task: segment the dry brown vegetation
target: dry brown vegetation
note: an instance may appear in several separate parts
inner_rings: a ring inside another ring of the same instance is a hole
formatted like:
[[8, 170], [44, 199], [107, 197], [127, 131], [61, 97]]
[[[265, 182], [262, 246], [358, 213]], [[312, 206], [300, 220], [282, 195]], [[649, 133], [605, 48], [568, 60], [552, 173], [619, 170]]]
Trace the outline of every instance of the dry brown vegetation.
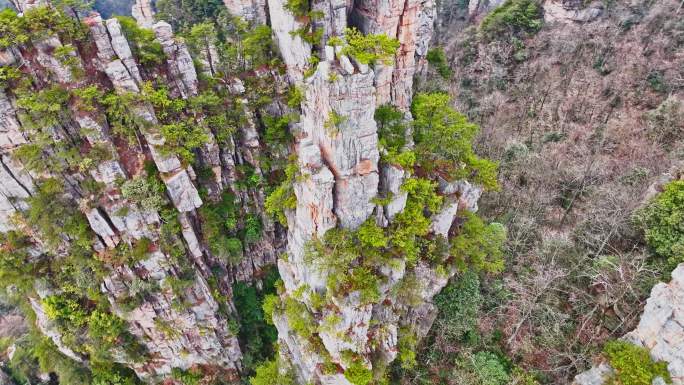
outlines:
[[[507, 269], [503, 277], [488, 277], [481, 284], [485, 303], [479, 314], [479, 331], [483, 336], [501, 331], [498, 343], [515, 364], [538, 374], [537, 378], [546, 383], [569, 383], [574, 375], [587, 367], [606, 339], [621, 336], [635, 326], [652, 283], [668, 276], [663, 264], [651, 256], [630, 217], [645, 200], [649, 187], [668, 173], [677, 173], [684, 158], [684, 10], [678, 0], [605, 3], [603, 16], [589, 23], [561, 22], [546, 25], [535, 35], [517, 40], [509, 36], [487, 43], [477, 35], [480, 18], [470, 19], [453, 11], [448, 33], [438, 33], [454, 74], [447, 82], [431, 71], [420, 79], [421, 89], [448, 89], [455, 99], [457, 108], [482, 126], [478, 144], [479, 155], [499, 161], [501, 192], [486, 194], [481, 201], [481, 213], [489, 219], [504, 223], [508, 229]], [[496, 298], [489, 306], [486, 297]]]

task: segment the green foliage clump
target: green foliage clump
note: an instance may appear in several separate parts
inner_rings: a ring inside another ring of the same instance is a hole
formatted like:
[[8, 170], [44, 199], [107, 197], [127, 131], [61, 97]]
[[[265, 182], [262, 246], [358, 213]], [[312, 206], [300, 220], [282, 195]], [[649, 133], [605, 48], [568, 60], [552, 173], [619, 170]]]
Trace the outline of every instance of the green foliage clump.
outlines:
[[396, 215], [392, 224], [390, 227], [391, 243], [397, 254], [405, 258], [409, 265], [414, 265], [417, 261], [420, 255], [419, 239], [427, 235], [430, 227], [430, 220], [425, 214], [426, 209], [432, 212], [437, 212], [442, 202], [442, 197], [436, 194], [436, 183], [430, 181], [422, 178], [410, 178], [405, 181], [401, 188], [408, 193], [407, 201], [404, 210]]
[[341, 279], [338, 277], [334, 279], [340, 280], [340, 284], [338, 290], [343, 289], [348, 292], [354, 291], [358, 291], [360, 295], [359, 299], [362, 304], [376, 303], [380, 300], [379, 283], [379, 278], [367, 267], [361, 266], [355, 268]]
[[460, 276], [454, 279], [438, 294], [434, 298], [434, 303], [438, 308], [440, 313], [435, 322], [441, 336], [447, 340], [456, 343], [463, 341], [468, 335], [476, 332], [477, 323], [479, 312], [483, 302], [478, 274], [472, 270], [467, 270]]
[[275, 293], [274, 283], [278, 277], [277, 269], [271, 267], [263, 280], [263, 289], [258, 292], [254, 285], [249, 285], [243, 282], [238, 282], [233, 285], [233, 299], [239, 318], [240, 327], [238, 336], [241, 344], [243, 370], [250, 375], [255, 369], [256, 364], [274, 356], [274, 345], [277, 339], [277, 330], [271, 325], [270, 320], [265, 318], [264, 305], [268, 296]]
[[46, 337], [42, 336], [32, 337], [37, 340], [34, 345], [32, 354], [38, 362], [39, 367], [42, 372], [48, 373], [52, 372], [58, 376], [60, 383], [72, 385], [92, 385], [92, 375], [88, 369], [70, 358], [63, 355], [56, 347], [53, 342]]
[[485, 224], [484, 221], [475, 214], [468, 211], [464, 211], [466, 220], [459, 233], [452, 241], [451, 253], [457, 260], [458, 265], [463, 269], [467, 266], [483, 271], [491, 273], [498, 273], [502, 271], [504, 267], [503, 254], [503, 244], [506, 238], [506, 233], [505, 229], [501, 224], [495, 223]]
[[273, 317], [274, 311], [279, 308], [281, 303], [280, 299], [277, 295], [273, 294], [267, 294], [264, 298], [262, 306], [262, 309], [264, 313], [264, 319], [268, 324], [273, 325]]
[[105, 94], [100, 101], [105, 108], [107, 119], [113, 133], [125, 139], [131, 144], [139, 140], [136, 128], [139, 124], [139, 118], [131, 111], [130, 106], [137, 102], [138, 96], [132, 93], [127, 93], [120, 95], [112, 91]]
[[306, 305], [291, 297], [287, 297], [283, 302], [284, 310], [288, 323], [288, 326], [295, 332], [304, 338], [310, 338], [313, 334], [315, 332], [316, 326], [315, 320], [307, 308]]
[[474, 354], [470, 359], [470, 364], [473, 372], [479, 380], [478, 384], [485, 385], [505, 385], [509, 383], [510, 376], [509, 375], [506, 367], [499, 357], [493, 353], [485, 351], [481, 351]]
[[246, 243], [255, 243], [261, 238], [262, 234], [263, 226], [260, 219], [257, 215], [253, 214], [248, 214], [245, 220], [244, 239]]
[[371, 383], [373, 379], [373, 374], [371, 370], [365, 367], [365, 365], [359, 360], [355, 360], [350, 364], [344, 372], [344, 375], [347, 380], [354, 385], [367, 385]]
[[52, 126], [59, 124], [64, 116], [64, 112], [67, 111], [67, 104], [69, 100], [69, 91], [58, 85], [51, 85], [50, 87], [42, 89], [38, 91], [32, 90], [21, 90], [17, 99], [17, 105], [20, 109], [20, 117], [23, 123], [28, 125], [33, 128], [40, 128]]
[[238, 263], [243, 255], [243, 245], [241, 240], [235, 237], [237, 233], [239, 216], [238, 209], [235, 204], [235, 195], [229, 192], [224, 192], [221, 196], [221, 200], [217, 202], [208, 202], [199, 209], [199, 213], [202, 220], [202, 236], [213, 254], [228, 262]]
[[491, 190], [498, 188], [496, 177], [497, 164], [479, 157], [473, 151], [472, 142], [479, 129], [477, 125], [470, 123], [466, 117], [452, 108], [449, 95], [442, 93], [423, 93], [415, 96], [411, 109], [414, 119], [414, 135], [417, 164], [428, 173], [437, 173], [448, 180], [468, 180]]
[[250, 385], [295, 385], [296, 383], [293, 374], [289, 371], [282, 373], [279, 367], [278, 358], [265, 362], [256, 368], [256, 374], [249, 379]]
[[397, 51], [400, 46], [400, 42], [395, 38], [391, 38], [384, 34], [371, 34], [365, 35], [353, 27], [345, 29], [345, 39], [347, 44], [342, 49], [343, 54], [351, 56], [359, 62], [363, 64], [374, 64], [381, 61], [384, 64], [391, 64]]
[[374, 117], [378, 125], [379, 146], [382, 150], [382, 159], [387, 163], [399, 166], [405, 169], [411, 169], [414, 165], [416, 159], [414, 152], [405, 149], [407, 137], [407, 127], [404, 121], [404, 115], [400, 110], [393, 106], [389, 105], [382, 105], [376, 109]]
[[8, 66], [2, 66], [0, 69], [0, 88], [4, 89], [10, 83], [15, 80], [20, 78], [21, 73], [16, 67]]
[[160, 210], [166, 201], [163, 195], [164, 187], [154, 176], [146, 177], [138, 176], [134, 178], [126, 180], [121, 186], [121, 193], [123, 197], [139, 204], [145, 210], [156, 211]]
[[374, 220], [366, 220], [358, 229], [357, 235], [361, 244], [363, 247], [376, 248], [386, 247], [388, 243], [388, 240], [384, 233], [384, 230], [380, 227], [377, 224]]
[[186, 162], [191, 163], [194, 159], [194, 150], [206, 143], [209, 139], [204, 126], [195, 122], [194, 118], [190, 117], [186, 117], [183, 113], [188, 104], [184, 99], [178, 98], [171, 98], [167, 88], [162, 86], [155, 87], [149, 82], [145, 82], [141, 88], [141, 99], [150, 103], [154, 106], [156, 115], [162, 123], [159, 128], [161, 133], [165, 140], [164, 144], [161, 148], [162, 153], [174, 154], [179, 156]]
[[656, 255], [667, 260], [668, 264], [673, 267], [684, 260], [684, 181], [678, 180], [667, 184], [662, 192], [658, 195], [642, 209], [635, 214], [635, 221], [639, 223], [644, 230], [646, 241]]
[[33, 40], [38, 40], [50, 36], [58, 36], [64, 41], [71, 41], [84, 39], [86, 35], [86, 30], [82, 24], [75, 19], [68, 16], [58, 9], [48, 5], [44, 5], [27, 9], [20, 18], [14, 10], [5, 7], [0, 13], [0, 49], [5, 49], [14, 46], [23, 45]]
[[133, 54], [143, 66], [148, 66], [150, 67], [164, 63], [165, 58], [163, 48], [159, 42], [155, 40], [155, 36], [152, 30], [142, 28], [138, 26], [136, 21], [132, 17], [120, 16], [116, 16], [117, 19], [121, 25], [122, 30], [128, 41], [132, 43], [131, 48]]
[[88, 321], [88, 314], [81, 303], [75, 299], [64, 295], [52, 295], [42, 299], [42, 304], [47, 317], [65, 325], [73, 326], [77, 328], [86, 325]]
[[194, 369], [185, 370], [178, 368], [173, 368], [171, 374], [173, 378], [179, 381], [184, 385], [199, 385], [204, 376], [201, 371], [202, 370], [192, 368]]
[[63, 196], [64, 188], [61, 182], [56, 179], [47, 179], [38, 186], [33, 196], [29, 197], [26, 201], [30, 208], [23, 213], [26, 223], [38, 231], [42, 239], [51, 248], [55, 248], [64, 240], [63, 235], [68, 236], [72, 241], [70, 246], [85, 249], [90, 247], [92, 239], [86, 217]]
[[609, 341], [604, 347], [604, 353], [609, 360], [610, 364], [615, 371], [614, 375], [608, 379], [607, 385], [636, 385], [651, 384], [654, 379], [661, 376], [667, 384], [672, 382], [667, 367], [667, 363], [662, 361], [654, 362], [651, 358], [648, 349], [620, 340], [614, 341]]
[[529, 33], [530, 34], [536, 33], [542, 27], [542, 6], [535, 0], [508, 0], [488, 14], [483, 20], [480, 29], [484, 36], [489, 39], [502, 38], [509, 34]]
[[274, 52], [278, 52], [276, 46], [272, 38], [272, 32], [270, 27], [266, 25], [259, 25], [245, 33], [242, 42], [243, 47], [242, 55], [247, 62], [253, 67], [257, 67], [269, 64], [274, 61]]
[[298, 167], [296, 159], [291, 159], [284, 171], [285, 173], [285, 178], [278, 187], [269, 194], [265, 200], [264, 207], [267, 214], [274, 216], [283, 226], [287, 226], [287, 219], [285, 215], [285, 210], [292, 210], [296, 208], [296, 196], [295, 196], [293, 184], [298, 171]]
[[0, 233], [0, 264], [0, 289], [5, 290], [11, 286], [15, 286], [15, 289], [26, 290], [30, 290], [33, 286], [33, 280], [40, 270], [42, 264], [30, 261], [29, 246], [31, 245], [29, 237], [16, 231], [11, 230], [5, 233]]
[[293, 15], [301, 17], [306, 16], [309, 10], [309, 0], [287, 0], [284, 5], [284, 8], [293, 14]]
[[99, 343], [107, 346], [111, 346], [117, 342], [120, 336], [124, 333], [126, 325], [125, 321], [119, 317], [111, 313], [96, 309], [90, 315], [88, 319], [89, 332], [89, 336]]
[[399, 332], [399, 336], [397, 344], [398, 351], [398, 358], [403, 369], [410, 369], [416, 366], [417, 362], [416, 357], [416, 352], [418, 343], [418, 339], [414, 331], [408, 328], [402, 328]]
[[444, 50], [440, 47], [436, 47], [429, 50], [426, 58], [429, 64], [437, 70], [441, 77], [448, 80], [452, 77], [453, 71], [450, 67], [445, 54]]
[[292, 139], [288, 129], [291, 118], [289, 115], [279, 117], [275, 117], [270, 115], [264, 115], [262, 118], [265, 128], [264, 138], [267, 144], [272, 146], [286, 144]]
[[335, 228], [326, 232], [322, 239], [315, 238], [306, 245], [305, 258], [316, 266], [319, 270], [328, 272], [331, 277], [335, 277], [346, 273], [351, 264], [361, 255], [356, 243], [354, 235], [350, 230], [346, 229]]
[[221, 0], [185, 0], [181, 3], [170, 0], [160, 0], [155, 3], [156, 15], [157, 19], [167, 21], [174, 27], [174, 31], [181, 31], [186, 30], [195, 25], [205, 22], [214, 20], [225, 12], [225, 6]]

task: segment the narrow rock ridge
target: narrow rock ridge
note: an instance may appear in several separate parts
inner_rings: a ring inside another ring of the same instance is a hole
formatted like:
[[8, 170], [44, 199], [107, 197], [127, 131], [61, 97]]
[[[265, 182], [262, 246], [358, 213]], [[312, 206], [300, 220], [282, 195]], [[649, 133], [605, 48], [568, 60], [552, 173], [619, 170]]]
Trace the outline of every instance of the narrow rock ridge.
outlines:
[[[379, 224], [385, 224], [405, 208], [407, 195], [400, 187], [409, 172], [393, 166], [379, 167], [378, 136], [373, 114], [379, 104], [391, 103], [407, 113], [411, 102], [413, 74], [426, 52], [435, 8], [431, 2], [356, 2], [353, 7], [332, 1], [318, 4], [313, 9], [323, 14], [313, 25], [323, 31], [322, 43], [334, 36], [340, 36], [347, 26], [355, 25], [365, 33], [384, 33], [402, 41], [394, 65], [377, 65], [373, 68], [359, 63], [331, 47], [325, 46], [319, 56], [321, 60], [308, 78], [304, 73], [309, 66], [311, 46], [289, 32], [302, 26], [278, 1], [270, 0], [269, 7], [272, 28], [286, 64], [291, 82], [305, 90], [295, 144], [300, 176], [294, 184], [297, 206], [287, 214], [288, 226], [287, 258], [279, 259], [278, 265], [285, 290], [280, 297], [284, 301], [299, 301], [310, 313], [317, 313], [311, 301], [313, 295], [326, 296], [327, 272], [319, 269], [306, 258], [307, 242], [314, 238], [321, 239], [327, 231], [336, 227], [354, 230], [376, 212]], [[383, 267], [379, 301], [363, 305], [357, 291], [341, 297], [331, 296], [333, 302], [312, 317], [320, 342], [316, 343], [294, 331], [287, 313], [276, 312], [273, 316], [279, 335], [280, 356], [293, 365], [300, 383], [351, 384], [341, 371], [324, 370], [332, 364], [346, 371], [351, 363], [343, 357], [351, 352], [361, 357], [366, 368], [381, 370], [397, 357], [399, 329], [409, 326], [419, 338], [427, 333], [437, 313], [431, 298], [444, 287], [455, 270], [440, 274], [423, 262], [410, 269], [403, 263]], [[481, 189], [462, 183], [442, 187], [442, 194], [454, 196], [452, 203], [434, 217], [434, 234], [447, 234], [459, 207], [475, 210]], [[390, 295], [406, 280], [420, 282], [416, 303], [402, 303]], [[393, 196], [387, 206], [377, 206], [372, 200], [380, 194]], [[336, 321], [331, 325], [324, 325], [331, 319]]]

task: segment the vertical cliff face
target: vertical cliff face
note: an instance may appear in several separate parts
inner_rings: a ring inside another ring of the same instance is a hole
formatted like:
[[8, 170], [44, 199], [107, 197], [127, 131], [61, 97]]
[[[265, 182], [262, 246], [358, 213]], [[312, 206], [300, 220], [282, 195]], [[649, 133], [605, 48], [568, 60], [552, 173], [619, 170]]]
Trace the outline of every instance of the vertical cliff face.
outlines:
[[[97, 316], [121, 326], [109, 343], [134, 340], [135, 352], [117, 344], [105, 345], [109, 359], [134, 369], [139, 377], [155, 381], [168, 376], [174, 369], [207, 368], [239, 375], [242, 355], [236, 334], [231, 285], [238, 280], [258, 280], [265, 266], [276, 264], [283, 282], [273, 313], [281, 356], [301, 383], [342, 384], [357, 383], [355, 376], [385, 378], [385, 370], [401, 350], [410, 352], [429, 329], [437, 311], [430, 301], [456, 271], [455, 264], [437, 265], [424, 258], [412, 257], [397, 244], [390, 253], [387, 239], [393, 232], [401, 233], [412, 215], [424, 221], [414, 255], [446, 245], [458, 210], [475, 210], [481, 189], [464, 181], [448, 181], [439, 177], [424, 185], [407, 163], [384, 160], [374, 113], [381, 105], [394, 105], [409, 122], [413, 75], [424, 62], [436, 9], [432, 1], [320, 1], [296, 15], [289, 4], [279, 0], [259, 1], [225, 0], [227, 10], [255, 24], [269, 24], [284, 64], [283, 71], [267, 66], [252, 69], [242, 78], [224, 78], [217, 40], [206, 34], [192, 52], [165, 21], [154, 22], [149, 1], [139, 0], [132, 11], [138, 26], [127, 20], [103, 20], [94, 13], [74, 25], [3, 46], [0, 56], [3, 66], [17, 68], [19, 75], [0, 94], [0, 231], [27, 234], [25, 263], [46, 263], [50, 273], [45, 277], [35, 276], [26, 291], [41, 330], [64, 355], [84, 364], [95, 364], [94, 325]], [[81, 292], [51, 278], [79, 252], [96, 262], [87, 291]], [[368, 35], [382, 35], [399, 41], [396, 53], [370, 60], [361, 58], [351, 40], [351, 26]], [[293, 198], [283, 209], [287, 230], [267, 214], [264, 181], [288, 174], [282, 185]], [[273, 148], [265, 143], [263, 116], [285, 117], [295, 112], [298, 118], [289, 121], [293, 145]], [[35, 209], [41, 199], [50, 199], [70, 216], [61, 225], [78, 222], [74, 233], [51, 228], [54, 218], [43, 218]], [[341, 243], [355, 242], [333, 266], [322, 264], [323, 254], [341, 251], [330, 243], [336, 235]], [[82, 306], [87, 326], [62, 314], [64, 302]], [[267, 101], [254, 108], [251, 95], [269, 82], [274, 90]], [[50, 91], [59, 96], [47, 109], [36, 105]], [[24, 2], [17, 7], [31, 18], [31, 9], [54, 9]], [[91, 339], [75, 338], [67, 327], [76, 327]], [[273, 166], [291, 156], [289, 172]], [[285, 103], [287, 83], [297, 102]], [[63, 151], [72, 151], [74, 162], [64, 160]], [[225, 231], [241, 239], [223, 237]]]
[[[321, 31], [320, 43], [313, 46], [291, 31], [307, 28], [312, 16], [295, 16], [278, 1], [269, 1], [269, 19], [292, 83], [303, 90], [300, 119], [296, 125], [295, 148], [298, 175], [293, 183], [296, 207], [286, 212], [288, 229], [287, 256], [277, 261], [284, 287], [272, 318], [279, 332], [280, 355], [294, 368], [300, 383], [346, 384], [356, 381], [353, 374], [366, 371], [381, 379], [386, 366], [396, 358], [402, 341], [418, 339], [427, 333], [436, 311], [430, 300], [446, 283], [455, 270], [440, 271], [424, 261], [414, 263], [398, 257], [372, 267], [372, 280], [378, 281], [377, 296], [369, 300], [363, 291], [353, 288], [341, 289], [331, 282], [342, 279], [339, 274], [353, 276], [367, 270], [362, 254], [349, 256], [348, 265], [337, 270], [320, 265], [311, 254], [312, 245], [326, 238], [326, 232], [342, 230], [352, 233], [365, 225], [389, 228], [395, 216], [403, 211], [407, 201], [407, 191], [400, 186], [410, 177], [411, 170], [380, 161], [378, 130], [373, 114], [380, 105], [391, 104], [410, 117], [413, 76], [417, 67], [423, 64], [432, 30], [434, 4], [429, 1], [374, 2], [358, 1], [353, 4], [333, 1], [314, 3], [312, 10], [319, 13], [312, 24], [315, 30]], [[355, 27], [367, 34], [382, 34], [399, 40], [399, 48], [389, 61], [378, 61], [369, 66], [340, 47], [325, 44], [335, 38], [342, 38], [349, 27]], [[444, 183], [439, 189], [447, 203], [431, 216], [430, 235], [447, 237], [458, 209], [474, 209], [481, 190], [466, 183]], [[413, 284], [415, 292], [399, 294]], [[379, 204], [375, 197], [388, 197]]]
[[[262, 212], [264, 192], [238, 185], [238, 167], [246, 167], [259, 176], [260, 144], [253, 117], [240, 94], [246, 91], [237, 78], [227, 90], [245, 116], [244, 124], [228, 138], [215, 139], [215, 130], [202, 123], [212, 117], [187, 108], [187, 101], [199, 95], [198, 75], [186, 44], [174, 36], [170, 26], [163, 21], [152, 24], [149, 4], [138, 2], [140, 27], [149, 28], [147, 44], [158, 44], [160, 59], [142, 66], [139, 55], [141, 47], [131, 43], [118, 19], [102, 20], [98, 15], [86, 17], [76, 35], [65, 36], [64, 31], [49, 31], [46, 37], [30, 36], [28, 40], [5, 46], [0, 56], [4, 68], [16, 68], [25, 79], [20, 92], [10, 87], [0, 92], [0, 137], [3, 181], [0, 185], [1, 232], [22, 232], [31, 236], [26, 264], [52, 263], [52, 273], [38, 275], [34, 288], [27, 293], [38, 320], [37, 326], [49, 336], [62, 353], [80, 362], [88, 362], [93, 349], [64, 335], [75, 333], [44, 306], [52, 298], [77, 297], [52, 278], [73, 254], [76, 237], [57, 227], [55, 239], [47, 241], [32, 219], [25, 218], [32, 199], [38, 199], [47, 183], [59, 185], [51, 204], [70, 206], [66, 211], [80, 222], [83, 246], [104, 269], [85, 286], [101, 291], [110, 306], [107, 314], [125, 322], [125, 334], [138, 341], [140, 353], [131, 354], [125, 345], [110, 347], [111, 359], [133, 368], [141, 378], [158, 379], [169, 375], [172, 370], [206, 366], [237, 374], [242, 357], [234, 326], [236, 314], [230, 299], [232, 282], [257, 278], [264, 266], [273, 264], [284, 239], [276, 233], [273, 221]], [[241, 242], [230, 252], [244, 256], [237, 263], [212, 247], [204, 208], [211, 210], [220, 200], [247, 213], [260, 227], [257, 239]], [[152, 83], [163, 84], [164, 98], [186, 106], [181, 119], [190, 119], [199, 128], [203, 143], [190, 150], [196, 167], [204, 167], [202, 176], [179, 152], [169, 149], [186, 143], [169, 144], [167, 112], [148, 97]], [[40, 95], [56, 89], [61, 100], [49, 99], [55, 116], [41, 121], [35, 106], [27, 106], [33, 95]], [[77, 154], [81, 166], [68, 164], [58, 154], [65, 148]], [[121, 121], [115, 121], [104, 100], [119, 104]], [[42, 9], [38, 3], [17, 4], [31, 18], [31, 9]], [[92, 301], [84, 298], [78, 300], [92, 316]], [[87, 102], [79, 91], [89, 89], [97, 94]], [[27, 149], [41, 150], [36, 156], [26, 157]], [[63, 218], [43, 218], [58, 225]], [[120, 130], [128, 130], [132, 138], [123, 138]], [[136, 258], [130, 259], [133, 248], [138, 250]], [[95, 159], [95, 150], [105, 154]]]

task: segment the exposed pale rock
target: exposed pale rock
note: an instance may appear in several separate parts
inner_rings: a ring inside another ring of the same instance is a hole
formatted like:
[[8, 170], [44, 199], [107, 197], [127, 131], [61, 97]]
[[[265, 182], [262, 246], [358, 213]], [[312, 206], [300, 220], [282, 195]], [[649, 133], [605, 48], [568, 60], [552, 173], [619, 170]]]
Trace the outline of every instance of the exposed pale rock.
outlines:
[[430, 0], [410, 0], [406, 1], [394, 0], [383, 1], [377, 0], [362, 0], [354, 3], [354, 7], [351, 14], [352, 21], [362, 32], [375, 34], [383, 33], [400, 41], [401, 45], [396, 56], [394, 65], [388, 66], [384, 65], [376, 66], [377, 105], [391, 102], [399, 108], [407, 111], [411, 102], [413, 76], [416, 69], [416, 59], [417, 45], [420, 44], [419, 54], [426, 54], [430, 36], [432, 32], [432, 21], [434, 17], [434, 2]]
[[321, 1], [317, 1], [312, 4], [312, 11], [320, 13], [321, 17], [316, 18], [313, 22], [314, 28], [318, 30], [322, 30], [321, 44], [325, 45], [331, 36], [342, 36], [348, 24], [347, 21], [347, 8], [348, 4], [347, 0], [325, 0]]
[[107, 221], [102, 215], [102, 214], [96, 207], [90, 210], [85, 212], [85, 214], [92, 230], [101, 237], [104, 242], [108, 247], [112, 248], [116, 246], [119, 241], [118, 237]]
[[[357, 353], [365, 353], [372, 311], [372, 305], [359, 305], [360, 292], [354, 292], [343, 298], [333, 297], [333, 302], [336, 306], [338, 311], [336, 313], [340, 320], [335, 324], [331, 331], [324, 330], [319, 333], [324, 345], [334, 361], [341, 362], [341, 353], [346, 350], [351, 350]], [[345, 338], [340, 338], [342, 334]]]
[[134, 4], [132, 5], [131, 14], [136, 20], [138, 25], [143, 28], [151, 29], [154, 22], [154, 12], [152, 8], [151, 0], [136, 0]]
[[85, 19], [84, 18], [84, 23], [88, 25], [89, 29], [97, 48], [97, 55], [100, 61], [102, 68], [114, 58], [116, 54], [112, 46], [107, 28], [103, 23], [102, 17], [98, 14], [96, 14]]
[[199, 259], [203, 255], [200, 243], [191, 223], [186, 214], [180, 213], [178, 217], [181, 227], [182, 234], [188, 246], [188, 248], [192, 256]]
[[183, 212], [191, 211], [201, 206], [202, 205], [202, 201], [197, 191], [185, 170], [182, 170], [170, 176], [164, 176], [163, 179], [166, 185], [168, 193], [178, 211]]
[[377, 140], [376, 124], [373, 116], [375, 108], [375, 97], [373, 83], [373, 73], [344, 76], [332, 83], [328, 81], [328, 62], [321, 62], [317, 72], [308, 80], [300, 126], [302, 131], [320, 146], [322, 158], [335, 177], [335, 212], [342, 226], [353, 228], [361, 224], [373, 211], [374, 205], [370, 200], [377, 195], [378, 179], [377, 163], [379, 159]]
[[440, 235], [446, 238], [451, 227], [459, 206], [457, 202], [447, 202], [441, 211], [433, 215], [431, 219], [431, 231], [435, 234]]
[[232, 15], [243, 17], [245, 20], [255, 22], [259, 24], [266, 24], [267, 17], [266, 12], [266, 0], [223, 0], [223, 3]]
[[16, 162], [12, 160], [10, 156], [0, 154], [0, 179], [3, 183], [0, 183], [0, 232], [4, 232], [14, 228], [11, 219], [14, 213], [20, 210], [25, 210], [27, 206], [23, 199], [27, 198], [33, 190], [33, 183], [31, 177], [24, 171], [22, 166]]
[[590, 22], [602, 16], [604, 9], [603, 3], [595, 2], [589, 5], [587, 8], [579, 9], [572, 7], [566, 7], [563, 1], [548, 1], [543, 4], [544, 12], [544, 21], [547, 23], [559, 22], [568, 23], [583, 23]]
[[[71, 69], [55, 58], [52, 51], [63, 46], [60, 41], [56, 36], [50, 36], [37, 41], [34, 41], [33, 44], [36, 49], [36, 61], [54, 75], [56, 81], [60, 83], [70, 83], [73, 79]], [[73, 51], [69, 55], [80, 60], [80, 59]]]
[[171, 26], [163, 20], [153, 25], [153, 29], [157, 39], [161, 44], [166, 55], [169, 72], [169, 76], [173, 81], [173, 85], [179, 94], [184, 98], [197, 94], [197, 74], [196, 74], [193, 61], [185, 44], [178, 41], [174, 38]]
[[473, 185], [466, 181], [462, 181], [448, 182], [440, 178], [439, 181], [439, 192], [445, 195], [457, 195], [459, 199], [459, 208], [474, 212], [478, 210], [477, 203], [484, 189], [481, 186]]
[[156, 212], [142, 213], [133, 205], [118, 201], [105, 208], [105, 210], [113, 224], [120, 233], [125, 234], [135, 239], [140, 239], [144, 237], [152, 239], [156, 238], [155, 233], [149, 228], [159, 223], [159, 218]]
[[122, 62], [123, 61], [117, 59], [107, 64], [105, 68], [106, 73], [116, 89], [121, 93], [130, 92], [138, 92], [139, 90], [138, 86], [126, 67]]
[[286, 318], [280, 314], [273, 314], [273, 321], [274, 325], [278, 331], [279, 340], [283, 342], [280, 345], [280, 352], [281, 356], [289, 356], [289, 362], [293, 365], [300, 383], [308, 383], [308, 379], [311, 379], [317, 371], [319, 363], [323, 361], [322, 357], [318, 354], [308, 341], [299, 336], [290, 329]]
[[142, 80], [140, 73], [127, 40], [123, 34], [120, 23], [117, 19], [113, 18], [105, 21], [111, 44], [111, 47], [132, 79], [139, 84]]
[[298, 83], [303, 80], [303, 72], [307, 68], [311, 54], [311, 47], [298, 36], [289, 33], [302, 27], [301, 23], [295, 20], [294, 16], [288, 11], [284, 9], [284, 2], [281, 0], [268, 0], [268, 6], [271, 25], [275, 39], [280, 49], [280, 52], [287, 67], [288, 75], [292, 81]]
[[45, 0], [11, 0], [12, 3], [19, 12], [24, 12], [32, 8], [45, 4]]
[[431, 41], [434, 30], [434, 24], [437, 13], [437, 11], [434, 0], [424, 0], [419, 7], [419, 10], [417, 18], [415, 49], [415, 55], [421, 59], [426, 57], [429, 49], [429, 42]]
[[241, 356], [237, 339], [228, 332], [226, 321], [217, 317], [218, 313], [218, 305], [211, 295], [206, 283], [198, 274], [193, 285], [182, 294], [187, 308], [179, 311], [172, 303], [180, 299], [165, 291], [154, 295], [154, 301], [148, 301], [129, 312], [119, 311], [116, 299], [128, 294], [127, 284], [133, 279], [149, 279], [163, 282], [169, 278], [167, 267], [169, 262], [165, 255], [158, 251], [150, 254], [150, 257], [140, 263], [140, 269], [135, 269], [146, 273], [141, 277], [137, 277], [136, 272], [125, 266], [118, 268], [115, 274], [105, 279], [102, 290], [110, 295], [110, 302], [119, 315], [129, 321], [129, 330], [143, 343], [153, 358], [151, 364], [132, 363], [133, 367], [141, 378], [168, 375], [173, 368], [187, 369], [195, 365], [208, 364], [221, 366], [228, 369], [238, 369], [238, 361]]
[[341, 67], [344, 71], [346, 75], [350, 75], [354, 73], [354, 66], [346, 55], [341, 55], [339, 58], [340, 65]]
[[391, 165], [384, 165], [381, 174], [381, 189], [386, 196], [390, 196], [391, 198], [390, 202], [384, 206], [384, 213], [387, 219], [391, 221], [397, 213], [403, 211], [409, 194], [401, 189], [406, 173], [402, 168]]
[[0, 90], [0, 149], [10, 149], [22, 144], [26, 143], [26, 139], [21, 131], [20, 125], [16, 115], [15, 110], [7, 96], [3, 90]]
[[216, 46], [218, 43], [217, 39], [213, 36], [204, 36], [204, 41], [201, 48], [196, 48], [198, 52], [196, 56], [198, 61], [200, 64], [202, 73], [207, 76], [214, 76], [219, 68], [219, 54]]
[[325, 56], [325, 60], [328, 61], [334, 61], [335, 59], [335, 51], [333, 46], [326, 45], [324, 48]]
[[95, 169], [91, 170], [90, 173], [96, 181], [103, 183], [108, 184], [114, 183], [117, 179], [126, 177], [120, 163], [117, 161], [110, 160], [106, 160], [98, 163]]
[[579, 374], [576, 376], [573, 382], [573, 385], [602, 385], [605, 381], [613, 372], [611, 367], [605, 363], [601, 363], [599, 366], [593, 367], [589, 370]]
[[486, 13], [494, 9], [503, 4], [505, 0], [470, 0], [468, 3], [469, 16], [473, 17], [479, 14]]

